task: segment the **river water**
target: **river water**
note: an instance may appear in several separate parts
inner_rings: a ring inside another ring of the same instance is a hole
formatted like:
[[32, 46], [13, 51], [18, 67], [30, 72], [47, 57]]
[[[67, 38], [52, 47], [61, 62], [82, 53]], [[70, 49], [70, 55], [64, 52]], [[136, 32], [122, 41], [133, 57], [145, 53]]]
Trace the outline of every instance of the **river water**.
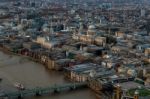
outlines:
[[[0, 53], [0, 78], [2, 78], [3, 79], [1, 83], [0, 84], [0, 90], [8, 91], [12, 91], [17, 90], [14, 86], [14, 83], [18, 82], [22, 84], [27, 88], [41, 87], [52, 86], [56, 84], [60, 84], [59, 85], [68, 83], [70, 83], [65, 80], [64, 79], [63, 73], [59, 72], [51, 71], [47, 70], [43, 65], [36, 63], [25, 58], [24, 57], [11, 55], [1, 52]], [[79, 90], [63, 93], [53, 95], [37, 97], [28, 97], [24, 99], [96, 99], [96, 97], [94, 93], [91, 90], [87, 89], [82, 89], [80, 90]]]

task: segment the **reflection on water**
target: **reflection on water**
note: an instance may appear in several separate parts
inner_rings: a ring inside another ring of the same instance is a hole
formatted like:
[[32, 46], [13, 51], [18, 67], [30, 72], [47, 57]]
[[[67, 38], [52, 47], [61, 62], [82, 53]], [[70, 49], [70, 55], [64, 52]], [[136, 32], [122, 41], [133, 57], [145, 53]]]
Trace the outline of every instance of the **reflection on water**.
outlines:
[[[31, 61], [23, 57], [17, 56], [8, 55], [4, 53], [0, 52], [0, 78], [4, 79], [3, 80], [0, 84], [1, 89], [5, 90], [6, 91], [13, 91], [17, 89], [14, 87], [14, 83], [18, 82], [22, 84], [27, 88], [31, 88], [39, 86], [40, 87], [52, 86], [56, 84], [61, 84], [68, 83], [68, 82], [64, 80], [63, 76], [64, 75], [60, 72], [49, 71], [42, 66], [42, 65]], [[96, 99], [95, 96], [95, 94], [91, 91], [87, 89], [82, 89], [84, 90], [79, 90], [66, 93], [62, 93], [60, 94], [41, 97], [34, 97], [32, 98], [30, 97], [24, 99], [84, 99]]]

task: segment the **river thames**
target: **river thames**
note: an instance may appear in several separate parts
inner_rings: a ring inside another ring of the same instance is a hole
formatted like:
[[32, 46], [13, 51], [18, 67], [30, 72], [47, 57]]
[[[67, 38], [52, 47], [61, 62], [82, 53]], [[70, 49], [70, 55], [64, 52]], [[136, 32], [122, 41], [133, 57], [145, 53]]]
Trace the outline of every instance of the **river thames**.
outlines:
[[[57, 85], [57, 84], [61, 85], [64, 84], [69, 83], [68, 81], [64, 80], [64, 77], [62, 72], [51, 71], [47, 70], [44, 66], [38, 63], [36, 63], [21, 56], [17, 56], [11, 55], [1, 52], [0, 53], [0, 78], [2, 78], [3, 79], [1, 83], [0, 84], [0, 89], [4, 91], [13, 91], [17, 90], [14, 86], [15, 83], [18, 82], [22, 84], [27, 88], [43, 87]], [[82, 90], [78, 90], [69, 92], [65, 92], [58, 94], [44, 96], [38, 97], [27, 97], [24, 99], [84, 99], [96, 99], [96, 97], [94, 93], [89, 89], [80, 89]]]

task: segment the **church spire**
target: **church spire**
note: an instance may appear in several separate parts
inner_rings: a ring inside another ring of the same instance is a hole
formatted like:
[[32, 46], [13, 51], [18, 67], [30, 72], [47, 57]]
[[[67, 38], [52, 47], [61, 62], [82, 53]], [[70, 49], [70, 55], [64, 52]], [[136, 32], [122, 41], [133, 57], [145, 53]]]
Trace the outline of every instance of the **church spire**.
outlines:
[[83, 24], [81, 20], [80, 19], [79, 27], [80, 25], [79, 30], [79, 35], [81, 35], [83, 31]]

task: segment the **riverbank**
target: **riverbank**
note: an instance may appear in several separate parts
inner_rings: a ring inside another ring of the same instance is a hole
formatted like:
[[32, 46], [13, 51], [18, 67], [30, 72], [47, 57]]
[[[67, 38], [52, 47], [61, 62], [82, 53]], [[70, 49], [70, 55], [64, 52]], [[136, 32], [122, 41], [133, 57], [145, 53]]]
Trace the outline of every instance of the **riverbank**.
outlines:
[[[16, 54], [12, 52], [6, 51], [8, 50], [0, 50], [4, 52], [0, 52], [1, 59], [5, 60], [3, 64], [0, 65], [5, 65], [5, 66], [1, 68], [0, 75], [0, 77], [2, 73], [1, 73], [3, 70], [3, 75], [7, 75], [3, 77], [4, 79], [2, 85], [1, 83], [1, 88], [5, 89], [7, 92], [7, 90], [12, 91], [17, 90], [13, 87], [13, 83], [17, 81], [22, 83], [23, 84], [28, 88], [32, 88], [38, 86], [47, 86], [57, 84], [69, 83], [68, 79], [67, 81], [65, 80], [62, 72], [52, 71], [46, 70], [48, 69], [44, 66], [36, 62], [32, 62], [32, 58], [31, 60], [30, 57], [17, 54]], [[96, 99], [94, 92], [93, 92], [88, 89], [83, 89], [83, 91], [81, 90], [79, 90], [71, 92], [58, 95], [52, 95], [52, 99], [70, 99], [70, 97], [75, 96], [79, 98], [77, 99], [82, 99], [81, 97], [86, 97], [83, 95], [87, 95], [86, 99]], [[40, 99], [49, 99], [49, 96], [44, 96], [42, 97], [33, 97], [33, 99], [37, 98]], [[25, 61], [22, 59], [26, 59], [29, 61], [21, 62], [20, 64], [20, 61]], [[12, 60], [15, 63], [11, 64]], [[6, 64], [9, 63], [9, 65]], [[79, 94], [80, 97], [78, 97]], [[10, 64], [9, 62], [10, 60]], [[72, 97], [71, 99], [73, 99]]]
[[[27, 59], [28, 60], [24, 60], [25, 58], [23, 57], [1, 52], [0, 53], [0, 59], [2, 64], [0, 65], [4, 67], [0, 67], [1, 68], [0, 73], [0, 77], [3, 77], [3, 80], [1, 84], [1, 88], [2, 88], [7, 91], [12, 91], [16, 90], [13, 85], [15, 81], [16, 82], [20, 82], [26, 86], [28, 88], [32, 88], [38, 86], [44, 87], [47, 86], [57, 84], [64, 84], [69, 83], [68, 81], [64, 80], [64, 77], [62, 72], [60, 72], [48, 70], [42, 65], [40, 64]], [[53, 95], [52, 94], [51, 99], [73, 99], [73, 96], [76, 96], [78, 99], [82, 99], [86, 95], [87, 96], [86, 99], [96, 99], [94, 92], [93, 92], [88, 89], [82, 89], [84, 90], [79, 90], [71, 92], [66, 93], [62, 93], [57, 95]], [[33, 97], [33, 98], [34, 99], [49, 99], [49, 96], [44, 96], [40, 97]], [[32, 98], [27, 98], [28, 99], [32, 99]], [[4, 75], [6, 76], [1, 76]]]
[[10, 55], [14, 55], [18, 56], [29, 59], [33, 61], [37, 62], [39, 61], [29, 56], [27, 56], [20, 54], [9, 51], [4, 49], [5, 48], [0, 47], [0, 51], [4, 52], [5, 53]]

